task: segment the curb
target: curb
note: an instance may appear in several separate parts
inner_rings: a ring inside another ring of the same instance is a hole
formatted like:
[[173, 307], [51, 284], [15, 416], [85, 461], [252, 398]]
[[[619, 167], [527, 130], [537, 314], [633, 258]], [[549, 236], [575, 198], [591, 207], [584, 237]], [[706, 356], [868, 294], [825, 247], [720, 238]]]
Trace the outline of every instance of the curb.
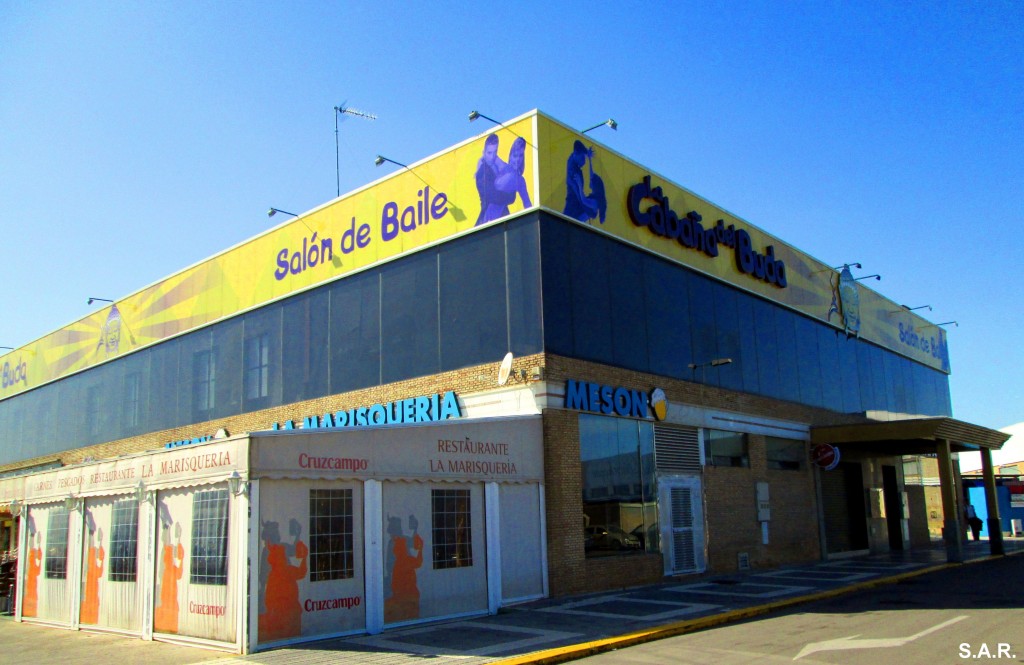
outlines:
[[762, 615], [794, 606], [836, 597], [885, 585], [894, 584], [907, 579], [960, 566], [1003, 558], [1008, 555], [995, 555], [963, 562], [939, 564], [921, 569], [838, 588], [791, 598], [762, 605], [730, 611], [715, 615], [677, 622], [613, 637], [562, 647], [550, 649], [515, 657], [493, 661], [488, 665], [552, 665], [612, 651], [618, 649], [689, 633]]

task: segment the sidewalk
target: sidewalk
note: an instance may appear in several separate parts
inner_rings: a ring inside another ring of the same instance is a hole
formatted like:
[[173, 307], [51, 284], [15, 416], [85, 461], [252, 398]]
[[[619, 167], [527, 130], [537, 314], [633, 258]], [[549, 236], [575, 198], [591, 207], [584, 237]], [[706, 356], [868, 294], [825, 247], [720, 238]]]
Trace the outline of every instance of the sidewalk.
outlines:
[[[0, 644], [4, 645], [4, 660], [39, 660], [66, 665], [144, 661], [153, 665], [180, 665], [203, 662], [209, 665], [240, 665], [244, 663], [271, 665], [357, 663], [375, 665], [411, 665], [429, 657], [433, 665], [499, 663], [554, 663], [764, 614], [783, 608], [899, 580], [958, 564], [946, 564], [942, 545], [933, 548], [812, 563], [800, 566], [727, 575], [682, 577], [658, 585], [577, 597], [548, 599], [504, 609], [496, 615], [410, 627], [380, 634], [309, 643], [245, 656], [228, 656], [211, 651], [113, 636], [68, 631], [0, 620]], [[988, 541], [966, 543], [964, 552], [969, 563], [989, 559]], [[1024, 553], [1024, 538], [1005, 539], [1006, 554]]]

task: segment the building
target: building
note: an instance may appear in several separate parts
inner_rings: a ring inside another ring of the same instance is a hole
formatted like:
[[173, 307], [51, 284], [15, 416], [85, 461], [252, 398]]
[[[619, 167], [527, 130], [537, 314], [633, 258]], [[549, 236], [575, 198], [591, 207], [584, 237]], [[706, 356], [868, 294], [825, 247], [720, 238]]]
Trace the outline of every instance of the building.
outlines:
[[669, 575], [721, 572], [913, 546], [927, 515], [905, 496], [904, 455], [937, 455], [949, 557], [960, 557], [962, 522], [953, 452], [999, 448], [1007, 435], [951, 418], [945, 331], [857, 282], [848, 266], [833, 268], [541, 113], [531, 112], [372, 183], [139, 291], [1, 358], [0, 497], [20, 548], [18, 618], [245, 651], [302, 639], [381, 630], [418, 621], [488, 612], [522, 600], [655, 582]]

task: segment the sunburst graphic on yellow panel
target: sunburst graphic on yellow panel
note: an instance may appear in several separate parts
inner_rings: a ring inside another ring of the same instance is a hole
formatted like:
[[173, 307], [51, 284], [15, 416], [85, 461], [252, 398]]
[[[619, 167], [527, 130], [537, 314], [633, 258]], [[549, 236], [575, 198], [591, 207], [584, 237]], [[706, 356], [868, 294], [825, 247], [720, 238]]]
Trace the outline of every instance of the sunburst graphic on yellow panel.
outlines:
[[220, 265], [214, 261], [208, 261], [151, 287], [131, 298], [134, 311], [132, 316], [133, 328], [140, 344], [155, 342], [213, 321], [222, 317], [234, 310], [234, 303], [237, 299], [228, 287]]
[[144, 345], [150, 344], [221, 318], [238, 310], [238, 297], [224, 276], [223, 267], [215, 261], [209, 261], [172, 277], [116, 303], [44, 338], [40, 343], [44, 366], [39, 375], [39, 381], [57, 379], [71, 372], [84, 369]]
[[51, 335], [43, 351], [45, 363], [50, 369], [51, 378], [59, 377], [66, 373], [87, 367], [91, 365], [102, 332], [104, 317], [93, 315], [74, 324], [65, 329]]

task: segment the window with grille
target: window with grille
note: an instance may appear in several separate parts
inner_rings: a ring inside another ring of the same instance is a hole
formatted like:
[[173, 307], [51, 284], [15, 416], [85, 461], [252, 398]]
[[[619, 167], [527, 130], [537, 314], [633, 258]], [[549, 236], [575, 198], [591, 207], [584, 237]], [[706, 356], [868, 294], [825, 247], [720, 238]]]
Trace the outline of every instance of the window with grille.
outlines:
[[229, 494], [226, 489], [195, 492], [193, 499], [190, 574], [190, 582], [194, 584], [215, 585], [227, 585], [228, 544], [228, 520]]
[[431, 490], [432, 514], [433, 569], [441, 569], [473, 566], [470, 512], [470, 491], [465, 489]]
[[310, 580], [314, 582], [352, 578], [354, 573], [353, 500], [353, 491], [349, 489], [311, 489], [309, 493], [310, 535]]
[[199, 351], [193, 355], [193, 385], [192, 389], [193, 401], [193, 411], [198, 413], [208, 411], [214, 408], [215, 404], [216, 384], [216, 354], [211, 350]]
[[123, 499], [115, 502], [113, 507], [111, 531], [109, 549], [108, 580], [116, 582], [135, 582], [137, 573], [138, 503], [133, 499]]
[[245, 393], [247, 399], [256, 399], [267, 397], [269, 393], [269, 374], [270, 340], [268, 332], [248, 338], [245, 343]]
[[51, 579], [66, 579], [67, 573], [67, 557], [68, 541], [69, 511], [62, 506], [56, 506], [50, 509], [48, 516], [46, 547], [44, 565], [45, 577]]
[[141, 421], [141, 375], [138, 371], [126, 374], [124, 382], [124, 399], [123, 412], [124, 424], [126, 428], [133, 428], [138, 426]]

